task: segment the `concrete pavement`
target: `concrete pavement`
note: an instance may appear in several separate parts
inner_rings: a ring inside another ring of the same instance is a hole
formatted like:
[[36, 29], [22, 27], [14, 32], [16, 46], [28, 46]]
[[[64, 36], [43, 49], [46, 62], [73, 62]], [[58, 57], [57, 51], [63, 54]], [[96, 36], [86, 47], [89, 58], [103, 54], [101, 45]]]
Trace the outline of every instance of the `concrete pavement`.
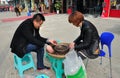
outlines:
[[[22, 21], [15, 21], [13, 22], [5, 22], [7, 23], [0, 22], [0, 37], [1, 35], [0, 44], [0, 78], [19, 78], [17, 71], [14, 69], [13, 64], [13, 55], [10, 51], [10, 49], [9, 47], [13, 34], [18, 26]], [[70, 25], [67, 20], [68, 16], [69, 15], [64, 14], [60, 14], [58, 15], [46, 16], [46, 20], [42, 27], [40, 32], [42, 36], [53, 39], [58, 39], [62, 41], [63, 42], [72, 42], [79, 34], [80, 33], [79, 28], [74, 27], [71, 23]], [[120, 78], [120, 59], [119, 55], [120, 55], [119, 49], [120, 45], [120, 19], [116, 18], [111, 18], [103, 19], [99, 17], [97, 18], [90, 17], [86, 17], [86, 19], [91, 21], [94, 25], [95, 24], [100, 34], [105, 31], [109, 31], [114, 33], [115, 37], [115, 38], [112, 44], [112, 50], [113, 54], [112, 61], [113, 74], [113, 78]], [[100, 58], [98, 58], [94, 60], [90, 60], [88, 64], [87, 70], [88, 78], [109, 78], [109, 61], [107, 55], [104, 59], [103, 57], [103, 64], [101, 65], [99, 64], [100, 60]], [[38, 73], [45, 73], [51, 77], [51, 78], [55, 78], [54, 73], [52, 70], [48, 71], [44, 70], [40, 72], [35, 72]], [[25, 70], [25, 74], [29, 75], [34, 72], [33, 71], [31, 68], [30, 70], [26, 71]], [[45, 64], [49, 66], [50, 66], [50, 64], [45, 58]], [[36, 54], [34, 53], [32, 53], [35, 61], [36, 63]], [[7, 18], [11, 15], [8, 15], [8, 17], [4, 16], [4, 14], [2, 14], [2, 18]]]

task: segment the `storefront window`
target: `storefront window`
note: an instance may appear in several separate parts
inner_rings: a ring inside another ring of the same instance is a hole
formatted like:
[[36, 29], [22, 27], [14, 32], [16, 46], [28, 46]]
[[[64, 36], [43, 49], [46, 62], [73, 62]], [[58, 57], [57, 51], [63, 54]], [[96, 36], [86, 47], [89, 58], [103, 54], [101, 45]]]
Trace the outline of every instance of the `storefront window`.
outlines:
[[67, 8], [73, 7], [72, 6], [72, 0], [68, 0], [67, 3]]
[[111, 0], [111, 9], [115, 9], [120, 10], [120, 0]]

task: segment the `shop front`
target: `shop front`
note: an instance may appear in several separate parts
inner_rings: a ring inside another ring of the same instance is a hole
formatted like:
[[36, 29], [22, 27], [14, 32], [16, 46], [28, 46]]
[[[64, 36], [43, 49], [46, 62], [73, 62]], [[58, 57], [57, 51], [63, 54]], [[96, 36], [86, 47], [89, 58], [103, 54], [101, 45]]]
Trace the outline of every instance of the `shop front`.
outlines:
[[102, 12], [102, 6], [103, 0], [67, 0], [67, 8], [71, 7], [72, 8], [72, 12], [77, 11], [75, 10], [82, 12], [84, 14], [90, 14], [94, 15], [97, 14], [101, 14]]
[[110, 8], [110, 12], [109, 16], [112, 17], [120, 17], [120, 0], [111, 0], [111, 2], [110, 6], [111, 4]]

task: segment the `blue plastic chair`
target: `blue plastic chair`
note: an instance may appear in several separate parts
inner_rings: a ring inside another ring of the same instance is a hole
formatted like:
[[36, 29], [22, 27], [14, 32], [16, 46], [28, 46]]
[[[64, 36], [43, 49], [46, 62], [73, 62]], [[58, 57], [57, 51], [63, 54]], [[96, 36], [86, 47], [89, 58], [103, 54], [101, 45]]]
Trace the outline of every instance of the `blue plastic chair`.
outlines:
[[103, 49], [103, 48], [105, 44], [108, 48], [109, 57], [110, 65], [110, 78], [112, 78], [112, 70], [111, 61], [112, 53], [111, 48], [111, 44], [114, 38], [114, 35], [112, 33], [108, 32], [103, 32], [100, 37], [101, 47], [101, 48], [99, 56], [101, 56], [101, 60], [100, 64], [102, 64], [102, 56], [103, 58], [106, 54], [106, 53]]
[[14, 64], [15, 68], [18, 70], [20, 76], [23, 77], [23, 72], [28, 69], [33, 67], [35, 71], [36, 69], [36, 67], [35, 67], [33, 59], [31, 54], [29, 52], [28, 54], [24, 54], [26, 55], [22, 58], [18, 57], [15, 53], [14, 56]]

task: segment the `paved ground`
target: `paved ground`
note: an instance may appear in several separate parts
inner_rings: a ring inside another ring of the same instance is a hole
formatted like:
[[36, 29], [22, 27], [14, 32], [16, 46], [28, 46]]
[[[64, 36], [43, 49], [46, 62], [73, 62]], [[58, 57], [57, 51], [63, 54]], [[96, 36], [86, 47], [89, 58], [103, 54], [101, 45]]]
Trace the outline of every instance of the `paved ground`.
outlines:
[[[10, 46], [11, 39], [13, 35], [13, 34], [18, 26], [22, 21], [21, 19], [21, 21], [5, 22], [0, 22], [0, 37], [1, 35], [0, 44], [0, 78], [19, 78], [17, 71], [14, 69], [13, 64], [13, 55], [10, 51], [9, 44]], [[43, 25], [40, 32], [42, 36], [47, 37], [51, 39], [58, 39], [62, 41], [63, 42], [72, 42], [79, 34], [79, 28], [75, 28], [73, 25], [68, 23], [67, 19], [68, 15], [65, 14], [62, 14], [58, 15], [46, 16], [46, 21]], [[109, 31], [114, 33], [115, 37], [115, 38], [112, 44], [112, 49], [113, 55], [112, 62], [113, 74], [113, 78], [120, 78], [120, 59], [119, 55], [120, 55], [119, 49], [120, 45], [120, 19], [116, 18], [109, 18], [103, 19], [99, 17], [97, 18], [90, 17], [86, 17], [86, 19], [90, 20], [91, 22], [95, 24], [100, 34], [105, 31]], [[100, 60], [100, 58], [94, 60], [90, 60], [88, 64], [87, 70], [88, 78], [109, 78], [109, 64], [107, 55], [104, 59], [103, 57], [103, 65], [101, 65], [99, 64]], [[17, 17], [13, 15], [15, 14], [14, 13], [10, 13], [9, 12], [5, 13], [0, 13], [0, 19], [10, 18], [13, 17]], [[52, 70], [48, 71], [44, 70], [45, 71], [37, 72], [35, 73], [45, 73], [51, 77], [51, 78], [55, 78], [54, 73]], [[31, 70], [25, 71], [25, 73], [27, 76], [33, 73], [33, 69], [29, 69]], [[50, 66], [50, 64], [45, 58], [45, 64], [49, 66]], [[36, 63], [36, 54], [33, 53], [33, 57]], [[24, 14], [23, 15], [24, 17]]]

